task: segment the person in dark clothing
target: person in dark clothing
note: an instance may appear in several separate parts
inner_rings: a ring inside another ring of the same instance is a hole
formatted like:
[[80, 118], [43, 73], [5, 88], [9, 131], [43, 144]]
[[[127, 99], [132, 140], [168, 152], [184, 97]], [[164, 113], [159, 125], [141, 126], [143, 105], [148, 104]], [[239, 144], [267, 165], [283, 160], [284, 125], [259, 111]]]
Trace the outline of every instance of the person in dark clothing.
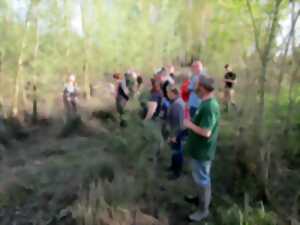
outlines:
[[181, 175], [183, 163], [183, 147], [184, 129], [183, 125], [185, 104], [181, 97], [179, 92], [177, 88], [172, 86], [168, 88], [168, 96], [170, 100], [171, 104], [168, 113], [167, 118], [167, 122], [170, 132], [168, 141], [171, 147], [172, 153], [171, 163], [170, 170], [173, 172], [169, 179], [177, 179]]
[[231, 106], [233, 106], [235, 110], [236, 109], [236, 105], [234, 101], [234, 87], [237, 81], [237, 77], [235, 73], [234, 72], [233, 73], [229, 64], [226, 64], [224, 68], [225, 68], [224, 83], [225, 87], [224, 88], [224, 97], [225, 111], [228, 112], [230, 107]]
[[119, 74], [116, 75], [114, 75], [114, 80], [115, 78], [117, 82], [116, 83], [117, 87], [116, 88], [116, 109], [120, 116], [120, 126], [124, 127], [126, 126], [125, 113], [125, 108], [130, 98], [130, 91], [128, 87], [128, 83], [126, 73], [122, 79]]
[[158, 80], [152, 79], [151, 80], [151, 90], [150, 97], [145, 108], [146, 113], [145, 113], [146, 115], [144, 119], [144, 120], [148, 120], [152, 119], [154, 120], [159, 116], [161, 109], [162, 99], [163, 97], [160, 86], [160, 82]]
[[166, 120], [168, 109], [170, 105], [170, 100], [168, 97], [168, 87], [175, 84], [175, 82], [171, 75], [169, 74], [167, 69], [163, 68], [157, 73], [159, 73], [158, 77], [159, 77], [161, 88], [163, 94], [162, 107], [162, 119], [165, 120]]

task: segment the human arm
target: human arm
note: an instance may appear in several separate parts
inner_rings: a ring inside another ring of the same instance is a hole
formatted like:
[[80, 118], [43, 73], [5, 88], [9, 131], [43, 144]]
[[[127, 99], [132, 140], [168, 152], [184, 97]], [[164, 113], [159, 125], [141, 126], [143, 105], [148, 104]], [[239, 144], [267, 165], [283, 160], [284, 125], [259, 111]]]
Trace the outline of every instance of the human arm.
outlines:
[[200, 136], [207, 138], [210, 138], [212, 133], [213, 132], [209, 129], [202, 128], [193, 123], [192, 121], [185, 119], [184, 122], [184, 126]]
[[184, 120], [184, 126], [200, 136], [206, 138], [210, 138], [212, 134], [212, 131], [217, 121], [216, 113], [210, 109], [205, 109], [202, 113], [197, 116], [199, 117], [194, 120], [197, 122], [193, 122], [189, 120]]

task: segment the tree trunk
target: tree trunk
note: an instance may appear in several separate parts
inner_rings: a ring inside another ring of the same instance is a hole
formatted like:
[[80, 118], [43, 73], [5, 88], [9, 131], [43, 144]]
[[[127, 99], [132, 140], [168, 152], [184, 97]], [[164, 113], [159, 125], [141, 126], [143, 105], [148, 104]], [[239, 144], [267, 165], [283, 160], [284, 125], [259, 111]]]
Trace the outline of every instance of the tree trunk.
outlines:
[[[33, 86], [32, 91], [32, 120], [34, 124], [37, 122], [38, 117], [38, 113], [37, 90], [36, 76], [35, 74], [32, 82]], [[38, 21], [37, 14], [35, 19], [36, 35], [36, 40], [33, 57], [34, 69], [36, 70], [35, 65], [38, 55], [40, 43], [39, 32], [38, 25]], [[36, 71], [35, 72], [36, 75]]]
[[24, 79], [22, 76], [22, 70], [23, 62], [24, 52], [26, 45], [26, 39], [27, 35], [30, 25], [30, 18], [33, 6], [33, 2], [31, 1], [30, 0], [28, 11], [26, 17], [25, 27], [25, 31], [22, 39], [20, 52], [18, 57], [17, 64], [17, 70], [15, 82], [14, 94], [12, 110], [12, 115], [14, 116], [18, 116], [19, 112], [19, 99], [20, 91], [22, 91], [23, 97], [23, 103], [26, 104], [26, 100], [25, 91], [21, 86], [24, 85]]
[[81, 14], [81, 18], [82, 28], [84, 35], [84, 58], [85, 56], [83, 68], [84, 84], [84, 91], [86, 99], [90, 99], [91, 95], [90, 82], [88, 71], [89, 66], [88, 63], [89, 44], [89, 36], [88, 31], [86, 26], [85, 15], [86, 15], [84, 9], [83, 2], [81, 5], [80, 3]]
[[276, 0], [271, 22], [270, 25], [270, 31], [268, 34], [268, 38], [265, 46], [262, 49], [261, 46], [262, 46], [260, 42], [259, 31], [256, 24], [256, 21], [254, 17], [250, 0], [247, 0], [247, 5], [251, 18], [253, 28], [254, 32], [254, 37], [256, 49], [260, 58], [261, 63], [261, 67], [259, 91], [259, 100], [256, 124], [257, 134], [259, 146], [259, 158], [258, 162], [260, 165], [259, 167], [262, 171], [261, 183], [266, 191], [267, 187], [269, 178], [269, 172], [271, 160], [271, 151], [267, 144], [265, 137], [265, 85], [267, 77], [267, 73], [268, 65], [270, 61], [270, 55], [272, 47], [276, 34], [278, 23], [280, 7], [282, 0]]
[[295, 13], [295, 3], [296, 2], [292, 1], [292, 9], [291, 24], [291, 28], [288, 37], [287, 41], [282, 58], [280, 65], [280, 69], [278, 78], [278, 82], [276, 90], [277, 90], [275, 98], [275, 103], [278, 105], [279, 98], [281, 93], [281, 85], [283, 80], [284, 74], [284, 72], [286, 68], [286, 61], [291, 42], [295, 33], [295, 29], [298, 19], [300, 15], [300, 11], [299, 9], [297, 13]]

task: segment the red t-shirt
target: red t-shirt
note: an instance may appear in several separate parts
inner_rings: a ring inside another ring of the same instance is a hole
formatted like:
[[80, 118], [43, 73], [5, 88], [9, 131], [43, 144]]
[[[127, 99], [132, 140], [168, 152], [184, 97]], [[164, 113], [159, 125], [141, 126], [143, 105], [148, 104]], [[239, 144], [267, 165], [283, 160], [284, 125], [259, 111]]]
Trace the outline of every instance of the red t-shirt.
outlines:
[[183, 101], [187, 103], [188, 102], [190, 93], [189, 92], [189, 86], [190, 80], [185, 80], [182, 85], [180, 89], [182, 100], [183, 98]]

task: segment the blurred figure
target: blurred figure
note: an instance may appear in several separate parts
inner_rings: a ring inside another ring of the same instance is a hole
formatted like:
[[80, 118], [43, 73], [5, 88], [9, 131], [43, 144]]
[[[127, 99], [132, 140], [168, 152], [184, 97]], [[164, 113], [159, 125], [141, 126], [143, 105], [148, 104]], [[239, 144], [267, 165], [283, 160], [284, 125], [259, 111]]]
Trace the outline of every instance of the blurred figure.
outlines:
[[182, 171], [183, 161], [183, 140], [184, 136], [183, 133], [184, 129], [183, 125], [184, 117], [184, 110], [185, 106], [184, 102], [180, 96], [179, 90], [173, 86], [168, 87], [168, 96], [170, 100], [171, 104], [168, 113], [167, 117], [167, 121], [168, 127], [170, 131], [168, 141], [171, 147], [172, 153], [171, 164], [169, 168], [172, 173], [169, 179], [176, 179], [180, 177]]
[[143, 78], [141, 74], [138, 75], [136, 81], [137, 79], [137, 93], [140, 93], [141, 90], [143, 85]]
[[78, 89], [76, 82], [76, 76], [73, 74], [71, 74], [68, 79], [68, 82], [64, 85], [63, 96], [63, 101], [67, 116], [67, 119], [71, 119], [75, 117], [77, 113], [77, 100], [79, 92]]
[[151, 80], [151, 87], [150, 96], [147, 103], [145, 110], [144, 108], [145, 113], [145, 117], [144, 120], [155, 120], [159, 116], [161, 109], [162, 100], [163, 96], [161, 90], [160, 82], [158, 80], [152, 79]]
[[233, 106], [235, 110], [237, 110], [236, 105], [234, 101], [234, 96], [235, 90], [234, 92], [234, 87], [237, 81], [237, 77], [235, 73], [233, 73], [231, 68], [229, 64], [226, 64], [224, 67], [225, 71], [224, 80], [224, 86], [225, 84], [224, 91], [224, 96], [225, 112], [228, 112], [231, 105], [232, 106]]
[[162, 119], [165, 120], [166, 120], [168, 109], [170, 105], [170, 100], [167, 93], [168, 86], [173, 85], [175, 84], [175, 80], [173, 79], [168, 71], [168, 70], [163, 67], [164, 68], [161, 68], [156, 75], [156, 79], [160, 82], [161, 90], [163, 95], [162, 104]]
[[199, 79], [199, 77], [203, 69], [203, 65], [202, 65], [201, 61], [194, 61], [191, 67], [192, 75], [189, 85], [189, 95], [190, 93], [189, 100], [189, 107], [190, 117], [193, 118], [199, 106], [201, 101], [199, 96], [197, 95], [196, 90]]
[[126, 114], [125, 108], [130, 97], [130, 92], [128, 86], [128, 76], [125, 72], [124, 78], [123, 76], [122, 78], [120, 74], [116, 74], [114, 78], [116, 82], [116, 108], [120, 118], [120, 125], [121, 127], [125, 127], [127, 124], [126, 125], [125, 112]]
[[167, 67], [168, 75], [169, 73], [170, 77], [172, 77], [175, 81], [175, 66], [171, 64], [170, 63]]

